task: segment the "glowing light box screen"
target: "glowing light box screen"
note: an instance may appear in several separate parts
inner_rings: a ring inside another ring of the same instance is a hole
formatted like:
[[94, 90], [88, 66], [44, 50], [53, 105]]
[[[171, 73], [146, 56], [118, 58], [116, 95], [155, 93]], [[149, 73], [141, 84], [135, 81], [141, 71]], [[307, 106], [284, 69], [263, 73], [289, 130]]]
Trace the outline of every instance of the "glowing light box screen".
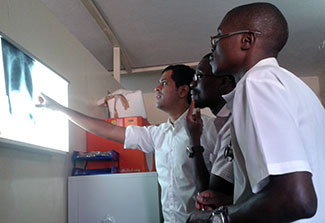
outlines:
[[38, 102], [38, 95], [42, 92], [64, 105], [68, 106], [68, 82], [36, 59], [32, 57], [24, 50], [16, 46], [6, 38], [1, 35], [0, 47], [1, 51], [0, 56], [0, 141], [16, 145], [68, 152], [69, 139], [68, 124], [68, 120], [57, 113], [48, 110], [34, 107]]

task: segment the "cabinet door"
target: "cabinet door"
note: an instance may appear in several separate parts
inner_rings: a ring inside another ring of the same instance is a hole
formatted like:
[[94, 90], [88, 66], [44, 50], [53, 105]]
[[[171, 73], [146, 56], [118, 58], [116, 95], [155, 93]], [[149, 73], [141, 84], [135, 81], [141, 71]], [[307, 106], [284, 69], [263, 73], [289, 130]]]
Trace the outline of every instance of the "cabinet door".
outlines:
[[151, 222], [155, 223], [160, 221], [159, 210], [159, 203], [157, 174], [154, 172], [149, 172], [145, 173], [132, 173], [105, 175], [70, 177], [68, 180], [69, 203], [69, 223], [101, 223], [106, 216], [111, 215], [116, 221], [116, 223], [140, 223]]

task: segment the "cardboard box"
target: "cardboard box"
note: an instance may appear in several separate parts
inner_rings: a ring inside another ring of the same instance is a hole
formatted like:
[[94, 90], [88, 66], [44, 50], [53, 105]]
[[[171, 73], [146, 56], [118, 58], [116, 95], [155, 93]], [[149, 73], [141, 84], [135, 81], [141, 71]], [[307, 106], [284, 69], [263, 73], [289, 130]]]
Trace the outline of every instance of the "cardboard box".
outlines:
[[131, 126], [129, 125], [141, 126], [145, 126], [149, 125], [149, 124], [146, 119], [145, 119], [141, 117], [137, 116], [138, 117], [127, 117], [123, 119], [124, 121], [124, 127]]
[[114, 124], [114, 125], [123, 127], [124, 125], [124, 119], [122, 118], [112, 118], [110, 119], [105, 119], [106, 121], [112, 123], [110, 124]]
[[[110, 117], [113, 118], [118, 118], [136, 116], [140, 116], [146, 119], [147, 117], [143, 96], [141, 90], [133, 91], [129, 91], [121, 89], [120, 89], [107, 96], [104, 101], [107, 105], [109, 109]], [[102, 102], [102, 100], [97, 102], [97, 104], [103, 103]]]

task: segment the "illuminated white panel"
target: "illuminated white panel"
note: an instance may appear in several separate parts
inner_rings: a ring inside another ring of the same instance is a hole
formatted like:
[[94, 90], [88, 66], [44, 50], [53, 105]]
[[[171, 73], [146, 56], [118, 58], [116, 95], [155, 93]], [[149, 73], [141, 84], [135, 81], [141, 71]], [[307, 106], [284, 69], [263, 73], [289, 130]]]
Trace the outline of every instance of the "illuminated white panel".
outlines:
[[38, 95], [42, 92], [64, 105], [68, 107], [68, 82], [39, 61], [32, 57], [19, 47], [15, 46], [8, 38], [1, 36], [0, 47], [0, 137], [0, 141], [17, 145], [68, 152], [69, 150], [69, 141], [68, 120], [57, 113], [34, 107], [38, 102]]

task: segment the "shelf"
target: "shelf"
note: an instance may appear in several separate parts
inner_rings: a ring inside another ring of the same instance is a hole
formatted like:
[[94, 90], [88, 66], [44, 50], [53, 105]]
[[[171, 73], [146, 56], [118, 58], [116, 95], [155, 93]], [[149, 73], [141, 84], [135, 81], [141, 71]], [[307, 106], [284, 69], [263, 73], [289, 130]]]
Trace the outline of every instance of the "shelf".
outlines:
[[76, 176], [91, 175], [106, 174], [110, 174], [117, 173], [119, 172], [115, 172], [119, 169], [114, 167], [113, 165], [112, 168], [98, 169], [89, 169], [77, 168], [73, 168], [73, 174], [71, 175]]
[[[119, 153], [115, 151], [112, 148], [111, 152], [84, 152], [74, 151], [72, 155], [73, 166], [72, 175], [73, 176], [89, 175], [104, 174], [120, 173], [119, 160]], [[89, 161], [97, 161], [101, 162], [105, 161], [107, 162], [111, 162], [111, 164], [110, 168], [96, 169], [87, 169], [87, 166]], [[84, 167], [82, 168], [76, 168], [77, 162], [85, 162]], [[113, 165], [117, 162], [117, 166]]]

